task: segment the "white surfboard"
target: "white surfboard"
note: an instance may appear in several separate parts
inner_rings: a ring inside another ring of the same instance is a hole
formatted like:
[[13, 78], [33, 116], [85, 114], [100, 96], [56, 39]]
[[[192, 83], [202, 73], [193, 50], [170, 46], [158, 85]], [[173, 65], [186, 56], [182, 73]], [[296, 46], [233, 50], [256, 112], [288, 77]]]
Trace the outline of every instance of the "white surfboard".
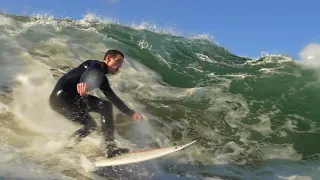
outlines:
[[190, 143], [178, 146], [164, 147], [165, 148], [148, 149], [144, 150], [132, 151], [128, 153], [113, 157], [114, 158], [108, 158], [105, 156], [98, 156], [94, 157], [91, 161], [85, 156], [81, 154], [80, 161], [81, 165], [88, 171], [93, 171], [97, 168], [100, 167], [115, 166], [129, 164], [136, 163], [153, 159], [157, 158], [173, 153], [189, 146], [196, 142], [197, 141], [195, 141], [190, 142]]

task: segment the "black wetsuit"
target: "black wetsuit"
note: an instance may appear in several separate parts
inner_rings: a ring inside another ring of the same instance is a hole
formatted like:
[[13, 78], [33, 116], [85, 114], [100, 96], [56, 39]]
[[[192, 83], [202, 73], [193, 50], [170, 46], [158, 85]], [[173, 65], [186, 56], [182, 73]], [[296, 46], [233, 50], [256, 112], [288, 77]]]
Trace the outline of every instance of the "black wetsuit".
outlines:
[[97, 125], [94, 119], [89, 114], [89, 112], [96, 112], [101, 114], [101, 119], [102, 129], [106, 141], [114, 141], [114, 123], [112, 109], [112, 104], [108, 101], [103, 100], [91, 95], [80, 96], [77, 90], [77, 84], [81, 82], [86, 82], [89, 90], [96, 88], [100, 88], [103, 92], [118, 109], [127, 115], [131, 116], [135, 113], [123, 103], [124, 102], [114, 93], [109, 84], [107, 77], [105, 76], [108, 72], [107, 65], [103, 62], [96, 60], [87, 60], [61, 77], [58, 81], [49, 99], [50, 105], [52, 109], [69, 119], [76, 122], [80, 123], [85, 126], [76, 131], [73, 136], [77, 142], [91, 133], [95, 129]]

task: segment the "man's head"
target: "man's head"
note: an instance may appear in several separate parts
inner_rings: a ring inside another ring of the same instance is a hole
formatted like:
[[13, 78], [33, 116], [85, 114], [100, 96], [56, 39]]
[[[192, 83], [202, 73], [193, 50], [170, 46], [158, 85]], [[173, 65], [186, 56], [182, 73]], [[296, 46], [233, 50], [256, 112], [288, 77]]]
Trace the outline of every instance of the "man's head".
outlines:
[[104, 58], [104, 62], [108, 65], [108, 72], [112, 74], [115, 74], [119, 69], [121, 67], [124, 60], [124, 56], [123, 53], [117, 50], [108, 50], [105, 54]]

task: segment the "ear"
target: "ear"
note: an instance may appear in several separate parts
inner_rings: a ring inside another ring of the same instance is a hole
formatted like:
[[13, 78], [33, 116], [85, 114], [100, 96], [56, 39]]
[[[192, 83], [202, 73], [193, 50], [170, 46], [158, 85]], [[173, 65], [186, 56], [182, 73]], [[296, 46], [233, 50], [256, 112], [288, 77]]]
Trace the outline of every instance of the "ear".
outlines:
[[106, 56], [105, 60], [108, 64], [111, 60], [111, 56], [109, 54], [108, 56]]

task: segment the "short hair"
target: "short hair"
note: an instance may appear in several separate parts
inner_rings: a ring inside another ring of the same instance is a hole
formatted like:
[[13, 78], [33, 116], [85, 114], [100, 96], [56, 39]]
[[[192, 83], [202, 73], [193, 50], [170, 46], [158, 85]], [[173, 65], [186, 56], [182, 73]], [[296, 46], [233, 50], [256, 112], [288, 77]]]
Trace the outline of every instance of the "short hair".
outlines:
[[105, 58], [109, 55], [112, 57], [116, 57], [117, 55], [121, 55], [124, 59], [124, 57], [123, 53], [118, 50], [111, 49], [113, 50], [109, 50], [106, 52], [104, 57], [103, 60], [105, 60]]

